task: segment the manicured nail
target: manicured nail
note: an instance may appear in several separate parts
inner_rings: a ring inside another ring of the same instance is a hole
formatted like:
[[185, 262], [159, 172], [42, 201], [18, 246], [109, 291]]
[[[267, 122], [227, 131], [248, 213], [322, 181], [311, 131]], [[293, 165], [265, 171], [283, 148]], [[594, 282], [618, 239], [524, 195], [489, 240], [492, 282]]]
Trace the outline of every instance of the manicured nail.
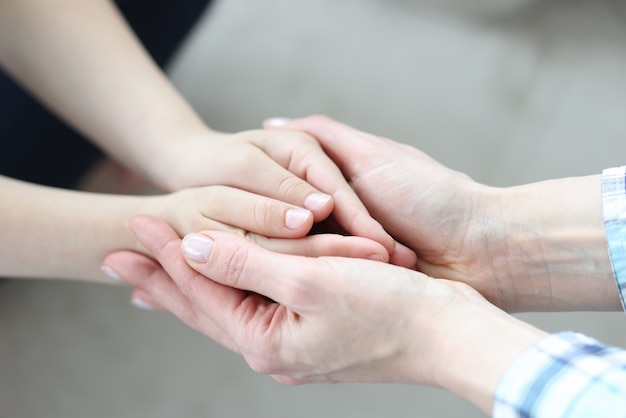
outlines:
[[289, 124], [292, 120], [292, 119], [284, 117], [275, 117], [267, 119], [262, 123], [265, 125], [275, 127], [281, 127]]
[[312, 193], [306, 198], [304, 203], [304, 207], [312, 211], [316, 211], [326, 205], [331, 198], [331, 196], [327, 194], [323, 193]]
[[101, 267], [101, 271], [106, 274], [109, 278], [113, 279], [113, 280], [121, 282], [122, 280], [120, 276], [111, 267], [104, 265], [102, 266]]
[[197, 262], [206, 263], [209, 259], [215, 242], [207, 236], [195, 233], [190, 233], [183, 238], [182, 245], [182, 250], [185, 256], [190, 259]]
[[131, 300], [131, 304], [139, 309], [151, 311], [156, 309], [153, 305], [141, 299], [137, 298], [132, 298]]
[[295, 209], [291, 209], [287, 210], [285, 217], [285, 225], [288, 229], [295, 230], [300, 228], [307, 220], [311, 216], [311, 212], [306, 209], [297, 208]]

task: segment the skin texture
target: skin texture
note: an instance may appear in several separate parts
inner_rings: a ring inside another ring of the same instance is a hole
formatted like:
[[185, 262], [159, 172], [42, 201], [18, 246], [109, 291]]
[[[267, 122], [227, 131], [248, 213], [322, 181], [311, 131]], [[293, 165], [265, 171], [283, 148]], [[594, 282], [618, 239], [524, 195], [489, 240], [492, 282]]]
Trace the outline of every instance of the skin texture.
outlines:
[[[466, 286], [471, 283], [491, 301], [508, 310], [589, 308], [614, 309], [619, 303], [609, 286], [610, 266], [603, 241], [597, 177], [565, 179], [501, 190], [484, 187], [442, 166], [416, 150], [352, 130], [321, 117], [281, 127], [282, 131], [252, 131], [234, 135], [218, 133], [207, 127], [149, 59], [110, 2], [102, 0], [0, 0], [0, 64], [59, 115], [126, 166], [141, 173], [165, 190], [221, 183], [254, 193], [253, 209], [268, 197], [311, 210], [309, 224], [331, 215], [345, 232], [374, 240], [357, 238], [361, 249], [346, 252], [342, 236], [338, 245], [319, 245], [293, 252], [320, 257], [316, 248], [339, 248], [339, 255], [372, 256], [383, 247], [392, 262], [409, 266], [411, 251], [397, 245], [380, 224], [417, 254], [419, 270], [458, 282], [437, 281], [413, 270], [367, 260], [307, 257], [272, 253], [233, 233], [214, 231], [188, 237], [182, 249], [179, 233], [234, 227], [222, 204], [215, 207], [193, 191], [152, 198], [94, 196], [41, 188], [3, 179], [1, 263], [10, 275], [103, 279], [94, 267], [100, 256], [123, 247], [152, 254], [160, 264], [136, 252], [119, 252], [105, 259], [109, 269], [195, 328], [241, 353], [256, 371], [275, 375], [281, 382], [380, 381], [436, 385], [452, 391], [489, 411], [494, 386], [513, 357], [544, 334], [504, 314]], [[286, 218], [271, 219], [271, 214], [240, 222], [269, 236]], [[173, 226], [151, 217], [136, 217], [129, 224], [141, 246], [124, 233], [123, 224], [136, 213], [153, 213]], [[232, 207], [250, 207], [237, 196], [220, 195]], [[337, 162], [365, 206], [322, 151]], [[211, 254], [199, 246], [208, 239], [213, 242]], [[329, 199], [309, 199], [321, 191]], [[293, 232], [277, 229], [293, 239]]]
[[333, 382], [395, 382], [437, 386], [456, 393], [488, 412], [492, 405], [492, 395], [500, 378], [512, 360], [524, 349], [543, 337], [544, 333], [507, 315], [489, 303], [474, 290], [462, 283], [433, 279], [413, 270], [369, 260], [328, 257], [315, 258], [281, 254], [266, 250], [240, 237], [220, 231], [188, 234], [183, 241], [168, 225], [155, 217], [137, 216], [129, 223], [130, 229], [157, 261], [132, 252], [118, 252], [107, 257], [104, 264], [138, 290], [134, 296], [140, 299], [147, 295], [160, 305], [153, 306], [172, 312], [188, 325], [243, 356], [253, 370], [271, 375], [280, 382], [290, 384]]
[[603, 224], [599, 175], [551, 180], [509, 188], [494, 188], [477, 183], [464, 174], [449, 169], [413, 147], [359, 131], [323, 116], [315, 116], [297, 120], [277, 120], [270, 128], [303, 131], [315, 137], [340, 168], [370, 212], [393, 236], [418, 254], [418, 269], [430, 276], [465, 282], [478, 290], [489, 300], [507, 311], [550, 310], [620, 310], [621, 306], [612, 272]]
[[274, 376], [278, 381], [290, 384], [345, 381], [410, 383], [437, 386], [455, 393], [490, 413], [496, 385], [513, 360], [525, 349], [547, 334], [518, 320], [488, 302], [485, 297], [507, 310], [536, 309], [619, 309], [619, 300], [610, 270], [601, 214], [598, 176], [554, 180], [505, 189], [489, 188], [445, 167], [411, 147], [364, 133], [319, 115], [295, 121], [268, 121], [267, 128], [304, 131], [317, 138], [345, 175], [370, 212], [398, 239], [418, 254], [418, 271], [382, 263], [337, 257], [307, 258], [270, 252], [231, 234], [205, 231], [189, 234], [181, 241], [166, 223], [153, 217], [137, 216], [129, 226], [154, 259], [130, 252], [117, 252], [105, 258], [105, 265], [136, 289], [133, 297], [176, 315], [185, 323], [242, 355], [254, 370]]

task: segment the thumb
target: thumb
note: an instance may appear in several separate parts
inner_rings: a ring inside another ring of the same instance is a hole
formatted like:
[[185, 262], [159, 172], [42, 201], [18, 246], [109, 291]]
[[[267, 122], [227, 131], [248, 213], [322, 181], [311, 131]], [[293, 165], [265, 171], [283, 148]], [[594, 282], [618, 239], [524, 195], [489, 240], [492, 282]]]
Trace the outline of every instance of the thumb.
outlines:
[[[190, 233], [184, 237], [181, 247], [182, 253], [189, 266], [202, 275], [228, 288], [259, 294], [288, 307], [301, 304], [294, 300], [300, 289], [307, 287], [312, 278], [325, 277], [329, 274], [327, 265], [319, 259], [276, 253], [265, 249], [240, 236], [222, 231], [205, 231], [201, 233]], [[193, 291], [188, 294], [198, 293]]]

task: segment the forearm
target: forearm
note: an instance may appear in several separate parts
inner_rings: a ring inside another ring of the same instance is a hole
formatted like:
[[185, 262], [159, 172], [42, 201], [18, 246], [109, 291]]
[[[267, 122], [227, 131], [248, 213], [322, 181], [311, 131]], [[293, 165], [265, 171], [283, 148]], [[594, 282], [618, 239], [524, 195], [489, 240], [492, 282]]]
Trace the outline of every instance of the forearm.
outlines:
[[159, 177], [156, 162], [165, 145], [174, 140], [193, 136], [207, 128], [202, 121], [181, 96], [147, 54], [112, 3], [106, 0], [0, 0], [0, 63], [21, 83], [55, 112], [121, 162], [152, 177]]
[[495, 279], [507, 283], [511, 291], [503, 305], [509, 310], [605, 310], [620, 309], [621, 306], [609, 258], [602, 214], [601, 184], [600, 175], [547, 181], [500, 190], [492, 193], [490, 204], [498, 214], [488, 216], [491, 220], [484, 222], [488, 231], [491, 261]]
[[94, 281], [104, 281], [108, 279], [100, 270], [101, 262], [108, 253], [121, 249], [136, 249], [135, 241], [124, 225], [135, 213], [149, 210], [144, 204], [157, 198], [101, 195], [44, 187], [0, 177], [0, 255], [0, 276], [71, 279]]
[[476, 304], [468, 302], [463, 306], [456, 308], [458, 312], [457, 319], [449, 324], [440, 324], [440, 332], [437, 338], [441, 342], [435, 363], [438, 367], [435, 372], [436, 383], [441, 387], [456, 394], [472, 403], [487, 413], [491, 414], [496, 389], [503, 376], [518, 356], [531, 346], [544, 337], [546, 333], [523, 322], [485, 303]]
[[440, 386], [455, 393], [474, 404], [493, 417], [571, 418], [592, 416], [613, 417], [622, 416], [626, 403], [624, 361], [624, 350], [604, 345], [583, 335], [567, 332], [550, 335], [507, 315], [490, 313], [487, 306], [472, 306], [465, 310], [464, 314], [450, 327], [442, 329], [446, 341], [440, 353], [439, 364], [444, 366], [437, 370], [437, 376]]

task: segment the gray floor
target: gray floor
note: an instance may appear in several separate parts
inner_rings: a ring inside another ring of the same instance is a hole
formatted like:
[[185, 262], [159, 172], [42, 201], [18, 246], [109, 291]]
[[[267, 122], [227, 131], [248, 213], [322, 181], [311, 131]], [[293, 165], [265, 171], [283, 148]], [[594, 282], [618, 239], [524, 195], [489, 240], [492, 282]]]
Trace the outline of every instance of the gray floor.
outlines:
[[[416, 145], [444, 163], [487, 184], [505, 186], [555, 177], [598, 173], [605, 167], [626, 164], [626, 10], [620, 0], [545, 0], [541, 1], [439, 0], [452, 7], [448, 13], [438, 13], [432, 6], [440, 1], [363, 0], [221, 0], [203, 22], [171, 71], [172, 77], [213, 128], [229, 131], [257, 128], [265, 117], [325, 113], [362, 129]], [[348, 385], [285, 387], [249, 371], [243, 362], [165, 314], [141, 312], [128, 305], [129, 289], [64, 282], [10, 281], [0, 284], [0, 418], [151, 417], [484, 417], [469, 404], [439, 390], [417, 387], [382, 385]], [[574, 329], [612, 343], [626, 346], [626, 319], [623, 314], [566, 314], [521, 316], [548, 330]], [[456, 14], [460, 4], [471, 8]], [[510, 5], [524, 7], [509, 13]]]

